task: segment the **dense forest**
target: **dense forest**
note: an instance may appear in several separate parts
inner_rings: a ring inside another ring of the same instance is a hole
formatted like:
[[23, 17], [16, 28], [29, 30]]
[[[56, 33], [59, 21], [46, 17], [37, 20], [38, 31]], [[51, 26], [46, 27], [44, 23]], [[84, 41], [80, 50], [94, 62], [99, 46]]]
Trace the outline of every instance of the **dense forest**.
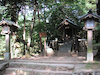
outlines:
[[[82, 15], [87, 13], [89, 9], [93, 9], [91, 10], [95, 13], [98, 13], [100, 16], [100, 1], [94, 0], [0, 0], [0, 20], [4, 19], [12, 21], [19, 25], [21, 28], [14, 34], [12, 34], [11, 39], [11, 48], [12, 56], [16, 55], [17, 52], [17, 56], [22, 57], [20, 56], [24, 55], [28, 53], [28, 54], [32, 55], [36, 54], [41, 53], [40, 39], [39, 34], [41, 32], [45, 32], [47, 35], [47, 40], [50, 40], [56, 38], [60, 38], [58, 37], [62, 35], [58, 32], [57, 27], [66, 17], [68, 17], [78, 25], [82, 27], [83, 25], [83, 23], [80, 23], [78, 17]], [[98, 23], [97, 26], [94, 37], [95, 37], [94, 42], [94, 46], [98, 48], [99, 48], [99, 44], [100, 40], [99, 39], [100, 27]], [[4, 36], [0, 34], [0, 55], [4, 55], [2, 54], [6, 51], [5, 48], [5, 38]], [[1, 28], [0, 26], [0, 30], [1, 32]]]

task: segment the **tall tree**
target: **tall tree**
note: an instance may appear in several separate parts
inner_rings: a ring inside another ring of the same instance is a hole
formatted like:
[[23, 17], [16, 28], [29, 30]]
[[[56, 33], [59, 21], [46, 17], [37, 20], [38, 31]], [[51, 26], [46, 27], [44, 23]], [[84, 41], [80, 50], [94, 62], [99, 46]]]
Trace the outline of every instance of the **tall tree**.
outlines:
[[25, 28], [26, 24], [26, 16], [25, 11], [26, 7], [24, 6], [22, 9], [22, 11], [24, 19], [24, 25], [23, 30], [23, 34], [24, 46], [23, 51], [23, 55], [25, 55], [26, 51], [25, 52], [26, 48], [25, 42], [26, 40], [26, 32]]
[[37, 0], [33, 0], [34, 2], [33, 1], [34, 5], [33, 10], [33, 15], [31, 27], [30, 34], [31, 42], [33, 42], [33, 36], [32, 38], [33, 34], [33, 30], [35, 22], [36, 15], [37, 5], [38, 5]]
[[100, 15], [100, 0], [97, 0], [97, 14]]
[[[100, 27], [98, 25], [98, 31], [96, 35], [96, 39], [95, 39], [98, 47], [98, 51], [95, 57], [98, 58], [100, 58], [100, 46], [99, 48], [100, 44], [100, 38], [99, 40], [100, 34], [99, 36], [100, 32]], [[97, 0], [97, 14], [100, 15], [100, 0]]]

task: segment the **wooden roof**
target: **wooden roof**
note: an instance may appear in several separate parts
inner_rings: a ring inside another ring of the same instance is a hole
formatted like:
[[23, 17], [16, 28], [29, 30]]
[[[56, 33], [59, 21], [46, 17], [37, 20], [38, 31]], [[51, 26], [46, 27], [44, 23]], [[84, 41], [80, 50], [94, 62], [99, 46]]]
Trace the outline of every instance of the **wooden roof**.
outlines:
[[93, 11], [91, 10], [90, 9], [88, 13], [84, 15], [79, 17], [80, 22], [81, 21], [85, 21], [87, 19], [92, 18], [98, 22], [100, 22], [100, 16], [91, 12]]
[[79, 26], [74, 23], [74, 22], [67, 18], [63, 21], [62, 21], [58, 27], [58, 29], [60, 29], [65, 26], [70, 26], [74, 28], [78, 28], [77, 27], [79, 28]]
[[0, 20], [0, 26], [2, 26], [7, 25], [11, 27], [19, 28], [21, 27], [14, 22], [6, 20], [2, 20], [1, 22]]

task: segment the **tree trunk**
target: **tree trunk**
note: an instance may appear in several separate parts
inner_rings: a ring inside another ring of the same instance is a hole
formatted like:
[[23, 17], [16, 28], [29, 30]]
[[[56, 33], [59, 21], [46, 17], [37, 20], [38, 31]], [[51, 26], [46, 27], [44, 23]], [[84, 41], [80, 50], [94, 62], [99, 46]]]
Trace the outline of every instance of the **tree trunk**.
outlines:
[[[100, 0], [98, 0], [97, 5], [97, 14], [100, 15]], [[98, 47], [98, 51], [95, 57], [98, 58], [100, 58], [100, 47]], [[96, 39], [96, 41], [98, 44], [100, 40], [99, 39], [100, 36], [98, 35]], [[100, 31], [98, 31], [98, 33], [99, 35]]]
[[44, 41], [44, 51], [43, 52], [45, 57], [47, 54], [47, 53], [46, 49], [47, 51], [46, 46], [46, 38]]
[[33, 43], [33, 36], [32, 38], [33, 34], [33, 30], [35, 22], [36, 10], [37, 4], [37, 0], [35, 0], [34, 5], [34, 7], [33, 12], [34, 10], [33, 15], [31, 27], [30, 34], [31, 43]]
[[33, 30], [35, 22], [36, 10], [37, 4], [37, 0], [35, 0], [34, 3], [33, 15], [32, 22], [29, 35], [28, 37], [27, 50], [28, 55], [30, 52], [30, 45], [33, 44], [33, 36], [32, 38], [33, 34]]
[[100, 15], [100, 0], [98, 0], [97, 5], [97, 14]]
[[[43, 56], [42, 45], [42, 41], [40, 36], [39, 35], [40, 43], [40, 49]], [[39, 6], [38, 9], [38, 19], [40, 25], [40, 19], [39, 10]]]
[[[26, 37], [25, 36], [25, 32], [26, 20], [25, 14], [23, 14], [24, 18], [24, 25], [23, 34], [23, 38], [24, 42]], [[26, 43], [22, 43], [24, 44], [23, 53], [24, 56], [25, 54], [25, 49], [26, 51], [25, 44]]]
[[30, 43], [31, 40], [29, 35], [28, 38], [27, 49], [26, 54], [30, 55], [30, 47], [31, 41]]
[[[97, 47], [98, 51], [96, 55], [95, 54], [95, 58], [100, 58], [100, 47]], [[95, 41], [96, 39], [96, 43], [100, 43], [100, 38], [99, 40], [100, 34], [99, 36], [100, 32], [99, 30], [98, 32], [98, 36], [97, 34]]]

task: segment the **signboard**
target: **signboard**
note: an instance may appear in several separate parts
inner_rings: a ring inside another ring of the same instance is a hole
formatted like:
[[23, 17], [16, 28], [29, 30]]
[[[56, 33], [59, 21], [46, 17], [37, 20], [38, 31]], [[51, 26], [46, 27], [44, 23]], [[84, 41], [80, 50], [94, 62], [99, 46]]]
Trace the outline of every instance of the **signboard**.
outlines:
[[41, 37], [46, 37], [48, 35], [44, 32], [40, 32], [39, 35]]

